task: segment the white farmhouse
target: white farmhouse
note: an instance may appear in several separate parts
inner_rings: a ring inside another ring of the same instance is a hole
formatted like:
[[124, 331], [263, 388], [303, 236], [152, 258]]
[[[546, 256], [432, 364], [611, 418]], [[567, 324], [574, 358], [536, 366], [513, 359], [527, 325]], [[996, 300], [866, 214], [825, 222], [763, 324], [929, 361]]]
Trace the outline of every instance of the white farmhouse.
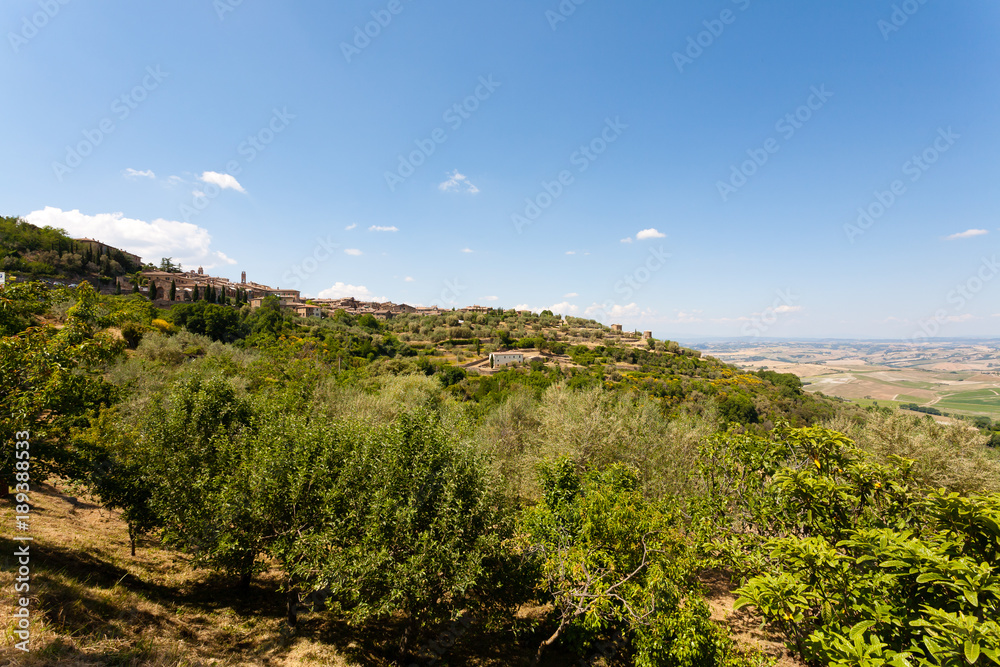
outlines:
[[516, 364], [520, 364], [524, 362], [524, 354], [522, 353], [504, 352], [506, 353], [490, 353], [490, 368], [496, 368]]

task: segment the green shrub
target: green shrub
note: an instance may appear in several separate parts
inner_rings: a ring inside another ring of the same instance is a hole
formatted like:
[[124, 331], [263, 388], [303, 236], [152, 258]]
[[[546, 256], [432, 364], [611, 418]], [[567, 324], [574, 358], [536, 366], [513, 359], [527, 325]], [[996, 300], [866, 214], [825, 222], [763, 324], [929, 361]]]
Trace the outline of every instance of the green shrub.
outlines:
[[732, 647], [723, 630], [714, 624], [695, 581], [694, 550], [685, 542], [679, 514], [668, 505], [644, 499], [637, 474], [620, 464], [580, 475], [571, 459], [564, 457], [540, 465], [543, 502], [523, 513], [521, 546], [524, 552], [534, 557], [541, 574], [538, 586], [543, 601], [552, 602], [555, 630], [539, 647], [537, 655], [562, 638], [582, 653], [599, 641], [619, 634], [626, 638], [638, 667], [725, 665]]
[[964, 497], [943, 490], [924, 495], [913, 462], [895, 457], [884, 466], [842, 434], [819, 427], [796, 429], [781, 427], [768, 437], [730, 434], [712, 439], [702, 448], [701, 457], [707, 492], [701, 518], [716, 532], [715, 553], [736, 572], [751, 577], [740, 590], [737, 606], [752, 605], [786, 636], [790, 647], [809, 665], [920, 665], [995, 662], [1000, 652], [1000, 626], [994, 621], [1000, 614], [1000, 495]]
[[129, 349], [135, 350], [140, 343], [147, 328], [134, 322], [128, 322], [121, 326], [121, 334]]

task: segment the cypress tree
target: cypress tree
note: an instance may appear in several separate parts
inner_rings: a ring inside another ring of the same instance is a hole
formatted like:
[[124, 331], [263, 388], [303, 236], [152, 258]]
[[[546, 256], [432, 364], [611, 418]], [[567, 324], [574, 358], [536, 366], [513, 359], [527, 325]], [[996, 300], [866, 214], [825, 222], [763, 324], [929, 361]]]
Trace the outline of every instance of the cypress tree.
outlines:
[[157, 290], [155, 282], [151, 281], [149, 287], [149, 298], [152, 302], [157, 298]]
[[199, 293], [199, 289], [197, 284], [193, 285], [192, 297], [192, 301], [198, 301], [200, 298]]
[[176, 285], [174, 280], [172, 279], [170, 284], [169, 297], [169, 301], [174, 301], [176, 297]]

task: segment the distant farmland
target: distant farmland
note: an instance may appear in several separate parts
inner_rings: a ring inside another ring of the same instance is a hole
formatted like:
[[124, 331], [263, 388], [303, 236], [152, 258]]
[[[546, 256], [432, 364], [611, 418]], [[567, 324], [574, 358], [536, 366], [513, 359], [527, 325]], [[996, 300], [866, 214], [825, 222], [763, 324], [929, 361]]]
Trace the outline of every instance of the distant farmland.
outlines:
[[745, 368], [764, 368], [798, 374], [806, 385], [806, 390], [843, 398], [865, 405], [899, 405], [912, 403], [960, 415], [983, 415], [1000, 420], [1000, 341], [976, 341], [929, 344], [860, 341], [755, 343], [751, 341], [704, 344], [695, 347], [721, 360]]

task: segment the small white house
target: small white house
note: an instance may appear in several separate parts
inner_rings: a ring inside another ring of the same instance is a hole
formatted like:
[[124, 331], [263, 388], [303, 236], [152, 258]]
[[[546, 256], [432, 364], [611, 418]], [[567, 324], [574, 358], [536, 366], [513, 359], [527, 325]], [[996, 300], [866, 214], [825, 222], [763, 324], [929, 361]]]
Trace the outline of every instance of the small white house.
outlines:
[[489, 358], [490, 360], [490, 368], [496, 368], [516, 364], [522, 364], [524, 361], [524, 354], [522, 353], [504, 352], [506, 353], [491, 353]]

